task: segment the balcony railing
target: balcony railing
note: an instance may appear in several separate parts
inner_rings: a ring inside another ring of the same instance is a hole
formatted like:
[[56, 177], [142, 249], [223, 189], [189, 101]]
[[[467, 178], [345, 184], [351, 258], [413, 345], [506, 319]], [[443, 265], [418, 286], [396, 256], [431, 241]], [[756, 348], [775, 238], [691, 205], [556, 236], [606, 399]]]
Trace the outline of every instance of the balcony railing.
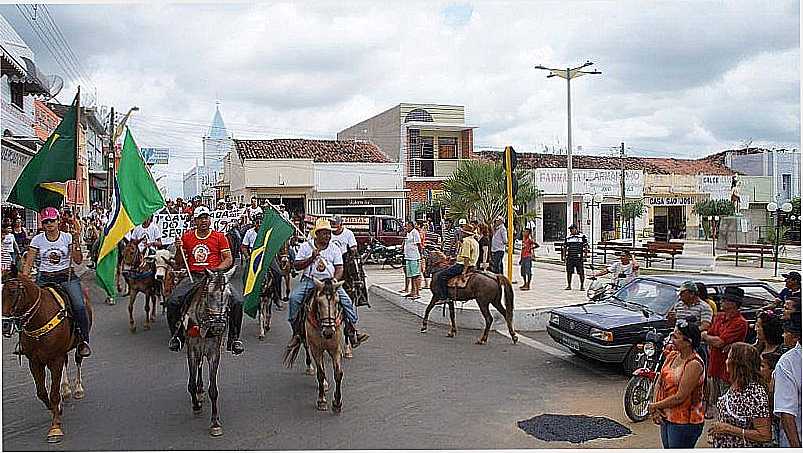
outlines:
[[423, 177], [446, 178], [452, 175], [459, 165], [460, 162], [466, 159], [442, 159], [420, 158], [413, 158], [408, 160], [409, 163], [407, 177]]

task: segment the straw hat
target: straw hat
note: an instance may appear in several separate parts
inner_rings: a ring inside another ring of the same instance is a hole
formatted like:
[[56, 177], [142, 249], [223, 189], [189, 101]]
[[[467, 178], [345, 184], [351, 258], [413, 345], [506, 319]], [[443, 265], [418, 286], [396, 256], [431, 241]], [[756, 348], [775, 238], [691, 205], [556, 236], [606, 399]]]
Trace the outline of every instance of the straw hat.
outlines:
[[328, 219], [321, 217], [316, 220], [315, 225], [311, 233], [314, 237], [319, 230], [325, 230], [332, 231], [332, 228], [330, 223]]

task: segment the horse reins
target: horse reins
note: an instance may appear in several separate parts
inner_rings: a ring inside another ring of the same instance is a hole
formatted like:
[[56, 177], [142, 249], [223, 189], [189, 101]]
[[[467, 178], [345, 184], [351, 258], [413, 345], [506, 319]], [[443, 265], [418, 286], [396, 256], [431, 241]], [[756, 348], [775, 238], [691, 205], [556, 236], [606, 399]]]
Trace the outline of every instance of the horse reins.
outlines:
[[[28, 324], [37, 312], [41, 302], [42, 289], [36, 285], [38, 291], [36, 300], [23, 314], [6, 317], [10, 322], [14, 323], [15, 321], [19, 323], [19, 329], [21, 333]], [[25, 289], [19, 280], [15, 278], [15, 295], [12, 306], [12, 313], [15, 313], [18, 304], [25, 293]], [[16, 328], [16, 324], [12, 324], [12, 325]]]

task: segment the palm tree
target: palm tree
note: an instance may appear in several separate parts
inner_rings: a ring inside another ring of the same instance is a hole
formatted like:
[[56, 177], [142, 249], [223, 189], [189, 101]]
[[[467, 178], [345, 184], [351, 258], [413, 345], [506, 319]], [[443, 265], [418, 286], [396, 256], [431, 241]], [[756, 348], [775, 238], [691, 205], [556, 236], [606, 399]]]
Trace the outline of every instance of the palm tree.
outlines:
[[[438, 204], [448, 209], [451, 216], [469, 219], [477, 219], [479, 222], [489, 224], [498, 216], [505, 218], [507, 212], [505, 171], [500, 162], [492, 162], [473, 160], [468, 160], [462, 162], [452, 175], [443, 184], [443, 194], [438, 197]], [[514, 202], [514, 206], [525, 205], [540, 196], [540, 192], [535, 186], [531, 173], [524, 170], [517, 170], [514, 174], [518, 182], [518, 190]], [[519, 220], [528, 220], [535, 217], [534, 213], [518, 215], [514, 212], [514, 217]]]

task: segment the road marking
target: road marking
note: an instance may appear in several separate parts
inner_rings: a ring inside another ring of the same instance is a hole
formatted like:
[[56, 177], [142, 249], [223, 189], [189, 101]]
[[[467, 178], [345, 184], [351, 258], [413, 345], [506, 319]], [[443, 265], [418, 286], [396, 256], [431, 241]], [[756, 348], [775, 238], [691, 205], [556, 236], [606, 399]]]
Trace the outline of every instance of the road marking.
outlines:
[[[518, 333], [519, 341], [526, 345], [558, 358], [565, 359], [573, 358], [575, 354], [558, 349]], [[509, 332], [500, 328], [495, 330], [496, 332], [508, 338], [510, 338]]]

